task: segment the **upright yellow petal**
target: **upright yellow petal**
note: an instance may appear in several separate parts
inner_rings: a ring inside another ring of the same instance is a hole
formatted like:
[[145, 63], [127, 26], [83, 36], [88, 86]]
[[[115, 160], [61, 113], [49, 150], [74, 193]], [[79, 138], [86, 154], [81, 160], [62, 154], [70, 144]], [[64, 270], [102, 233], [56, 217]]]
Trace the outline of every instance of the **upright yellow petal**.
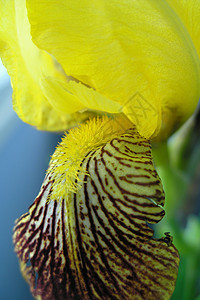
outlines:
[[[111, 107], [111, 112], [116, 112], [116, 103], [120, 104], [121, 109], [137, 127], [140, 133], [146, 137], [151, 137], [163, 131], [166, 136], [181, 122], [187, 118], [193, 111], [197, 103], [200, 94], [199, 85], [199, 62], [197, 54], [188, 32], [166, 1], [143, 0], [137, 1], [100, 0], [94, 1], [85, 0], [81, 1], [49, 0], [27, 0], [27, 6], [33, 40], [37, 46], [53, 54], [63, 68], [66, 74], [73, 79], [73, 87], [68, 84], [68, 90], [89, 108], [91, 107], [88, 99], [80, 91], [80, 85], [84, 92], [89, 94], [92, 88], [95, 101], [92, 109], [101, 107], [101, 110], [106, 111], [107, 107]], [[109, 104], [107, 99], [113, 100], [113, 109]]]
[[174, 10], [187, 29], [191, 37], [200, 58], [200, 1], [198, 0], [167, 0], [167, 1]]
[[[72, 115], [68, 115], [61, 110], [57, 111], [51, 104], [52, 100], [52, 96], [46, 93], [46, 91], [42, 84], [42, 80], [45, 80], [46, 76], [51, 76], [58, 79], [66, 80], [66, 77], [59, 65], [51, 56], [44, 51], [37, 48], [31, 39], [29, 22], [27, 16], [25, 0], [10, 0], [6, 1], [0, 0], [0, 54], [10, 76], [14, 94], [13, 95], [13, 105], [20, 118], [24, 121], [41, 129], [54, 130], [64, 130], [69, 126], [73, 124], [78, 114]], [[84, 107], [74, 96], [68, 93], [69, 102], [68, 105], [68, 113], [73, 113]], [[80, 120], [87, 117], [83, 115], [80, 115]]]

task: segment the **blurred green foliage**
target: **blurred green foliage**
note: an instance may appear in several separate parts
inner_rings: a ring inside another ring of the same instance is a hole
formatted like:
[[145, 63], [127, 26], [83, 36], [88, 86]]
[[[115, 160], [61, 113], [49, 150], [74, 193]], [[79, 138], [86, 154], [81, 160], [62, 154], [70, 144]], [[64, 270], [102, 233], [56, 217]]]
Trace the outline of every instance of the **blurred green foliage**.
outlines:
[[167, 143], [153, 145], [153, 151], [156, 167], [162, 180], [166, 196], [166, 202], [165, 207], [166, 215], [162, 221], [155, 226], [155, 236], [163, 236], [164, 232], [169, 231], [173, 235], [174, 244], [179, 251], [180, 257], [180, 261], [179, 272], [175, 290], [171, 300], [200, 300], [200, 111], [199, 111], [187, 122], [169, 139]]

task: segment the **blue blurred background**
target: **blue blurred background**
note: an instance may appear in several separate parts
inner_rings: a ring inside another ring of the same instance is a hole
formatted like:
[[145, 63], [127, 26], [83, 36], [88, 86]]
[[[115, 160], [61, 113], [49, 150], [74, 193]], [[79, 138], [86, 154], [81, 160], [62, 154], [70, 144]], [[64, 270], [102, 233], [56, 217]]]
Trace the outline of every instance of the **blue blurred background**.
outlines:
[[29, 291], [29, 287], [22, 277], [20, 272], [17, 258], [14, 252], [14, 248], [12, 242], [12, 232], [15, 220], [28, 210], [29, 207], [38, 193], [46, 171], [51, 154], [54, 152], [55, 147], [60, 139], [59, 135], [38, 131], [34, 128], [22, 122], [13, 110], [12, 105], [12, 90], [10, 85], [10, 81], [5, 69], [0, 62], [0, 193], [1, 197], [0, 224], [0, 300], [26, 300], [33, 299]]

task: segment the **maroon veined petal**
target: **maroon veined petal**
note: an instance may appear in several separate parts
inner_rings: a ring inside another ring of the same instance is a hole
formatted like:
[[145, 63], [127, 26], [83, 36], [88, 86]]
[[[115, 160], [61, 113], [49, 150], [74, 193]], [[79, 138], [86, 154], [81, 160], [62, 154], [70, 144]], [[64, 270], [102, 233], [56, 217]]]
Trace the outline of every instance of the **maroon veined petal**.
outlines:
[[28, 213], [17, 220], [14, 230], [14, 238], [15, 250], [19, 258], [23, 275], [30, 285], [31, 291], [37, 299], [51, 300], [68, 299], [128, 299], [170, 299], [174, 289], [178, 271], [179, 256], [169, 234], [160, 239], [153, 238], [153, 231], [147, 224], [159, 222], [164, 215], [164, 194], [162, 185], [153, 165], [150, 145], [148, 141], [141, 137], [134, 128], [118, 136], [96, 150], [88, 153], [81, 163], [81, 169], [86, 171], [79, 174], [79, 188], [75, 193], [69, 192], [62, 198], [48, 201], [49, 197], [53, 192], [52, 188], [53, 180], [50, 172], [45, 179], [39, 194]]

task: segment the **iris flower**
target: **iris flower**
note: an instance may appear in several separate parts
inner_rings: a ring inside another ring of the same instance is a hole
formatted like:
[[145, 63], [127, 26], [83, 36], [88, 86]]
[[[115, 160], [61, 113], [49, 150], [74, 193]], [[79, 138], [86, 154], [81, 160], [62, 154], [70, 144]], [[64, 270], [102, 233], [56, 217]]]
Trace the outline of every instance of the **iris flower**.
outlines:
[[53, 155], [40, 193], [27, 213], [17, 220], [14, 232], [15, 250], [19, 258], [22, 272], [29, 285], [34, 296], [38, 299], [170, 299], [174, 289], [179, 265], [178, 252], [169, 233], [159, 239], [153, 238], [153, 230], [147, 225], [159, 222], [164, 215], [164, 193], [160, 179], [154, 167], [149, 139], [160, 141], [165, 139], [193, 113], [200, 95], [199, 81], [199, 25], [200, 3], [194, 0], [168, 1], [143, 0], [139, 1], [121, 0], [74, 1], [68, 0], [12, 0], [6, 1], [0, 0], [0, 55], [10, 75], [13, 88], [13, 107], [22, 120], [42, 130], [58, 131], [69, 130]]

